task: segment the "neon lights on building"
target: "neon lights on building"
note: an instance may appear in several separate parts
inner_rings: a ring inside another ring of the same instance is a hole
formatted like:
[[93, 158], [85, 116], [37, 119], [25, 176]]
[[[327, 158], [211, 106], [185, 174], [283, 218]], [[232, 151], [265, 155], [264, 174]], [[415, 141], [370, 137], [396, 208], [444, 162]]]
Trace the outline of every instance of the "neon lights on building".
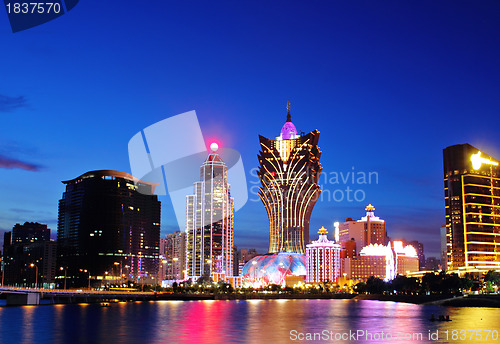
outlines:
[[480, 169], [482, 164], [486, 164], [496, 166], [498, 166], [498, 162], [490, 161], [492, 160], [481, 157], [481, 153], [479, 150], [476, 154], [472, 154], [471, 157], [472, 167], [476, 170]]
[[298, 135], [292, 122], [288, 106], [287, 121], [283, 127], [280, 136], [273, 140], [260, 136], [261, 151], [258, 157], [260, 165], [258, 175], [262, 185], [259, 189], [259, 196], [265, 207], [268, 215], [270, 230], [270, 241], [269, 252], [292, 252], [305, 254], [305, 244], [309, 242], [309, 222], [312, 210], [320, 194], [320, 189], [317, 183], [322, 169], [319, 161], [321, 153], [318, 147], [319, 134], [317, 130], [305, 135]]
[[367, 257], [385, 257], [385, 275], [384, 280], [389, 281], [395, 278], [395, 273], [396, 269], [395, 265], [396, 263], [394, 258], [394, 254], [390, 244], [390, 242], [387, 246], [379, 244], [371, 244], [363, 248], [360, 252], [360, 259], [369, 262], [370, 258]]
[[339, 243], [340, 236], [340, 232], [339, 227], [340, 223], [339, 222], [335, 222], [334, 225], [335, 231], [334, 236], [336, 244], [337, 243]]
[[405, 275], [408, 272], [418, 271], [418, 256], [414, 247], [410, 245], [404, 246], [402, 241], [395, 241], [391, 244], [390, 241], [387, 246], [378, 244], [372, 244], [364, 247], [360, 252], [360, 256], [358, 261], [354, 260], [348, 262], [352, 265], [349, 269], [358, 275], [355, 276], [364, 279], [377, 273], [377, 264], [380, 264], [380, 259], [376, 257], [385, 257], [385, 273], [384, 280], [387, 281], [394, 279], [397, 274]]
[[460, 144], [444, 148], [443, 153], [444, 181], [446, 221], [446, 256], [447, 270], [458, 270], [479, 269], [484, 271], [500, 268], [500, 167], [497, 160], [468, 144]]

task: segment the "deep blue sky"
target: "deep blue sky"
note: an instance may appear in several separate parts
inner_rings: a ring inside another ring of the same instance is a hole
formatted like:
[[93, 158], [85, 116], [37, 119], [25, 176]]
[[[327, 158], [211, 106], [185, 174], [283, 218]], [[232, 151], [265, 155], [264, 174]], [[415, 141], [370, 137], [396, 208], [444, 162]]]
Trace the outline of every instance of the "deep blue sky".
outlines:
[[[89, 170], [112, 169], [130, 172], [127, 143], [136, 132], [162, 119], [190, 110], [196, 110], [205, 137], [218, 137], [223, 145], [241, 152], [249, 181], [256, 181], [249, 171], [257, 165], [258, 134], [268, 137], [277, 136], [286, 118], [286, 100], [292, 101], [292, 120], [300, 131], [320, 130], [323, 173], [378, 172], [378, 185], [323, 184], [325, 190], [363, 189], [367, 198], [361, 202], [320, 200], [311, 214], [311, 239], [322, 224], [331, 230], [333, 221], [361, 217], [368, 202], [376, 206], [376, 214], [386, 220], [390, 237], [423, 241], [427, 255], [439, 255], [439, 228], [444, 222], [442, 149], [450, 145], [468, 142], [496, 158], [500, 158], [500, 3], [496, 1], [258, 1], [177, 1], [81, 1], [71, 12], [51, 22], [13, 35], [4, 8], [0, 8], [0, 119], [0, 230], [10, 230], [16, 222], [35, 221], [49, 224], [55, 236], [57, 225], [57, 204], [65, 187], [60, 181], [71, 179]], [[235, 243], [240, 247], [256, 247], [265, 252], [268, 244], [268, 218], [261, 202], [250, 202], [235, 214]], [[162, 197], [162, 236], [176, 229], [176, 222], [167, 197]]]

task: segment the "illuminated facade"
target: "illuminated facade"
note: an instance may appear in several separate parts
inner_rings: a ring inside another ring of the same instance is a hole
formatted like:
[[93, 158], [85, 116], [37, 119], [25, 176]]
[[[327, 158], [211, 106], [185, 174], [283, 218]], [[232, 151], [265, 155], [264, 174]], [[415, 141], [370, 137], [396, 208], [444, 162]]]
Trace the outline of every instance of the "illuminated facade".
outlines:
[[498, 161], [480, 151], [467, 143], [448, 147], [443, 150], [445, 202], [446, 218], [446, 241], [447, 269], [464, 271], [475, 269], [485, 271], [491, 269], [500, 269], [500, 169]]
[[142, 181], [124, 172], [108, 170], [101, 170], [88, 172], [72, 180], [64, 181], [66, 189], [59, 203], [57, 238], [58, 250], [58, 266], [67, 267], [68, 286], [87, 286], [89, 278], [94, 284], [97, 280], [110, 279], [120, 280], [120, 271], [132, 280], [152, 279], [157, 275], [159, 259], [160, 219], [160, 203], [153, 191], [157, 184]]
[[233, 198], [231, 198], [230, 187], [227, 180], [227, 167], [217, 152], [218, 148], [217, 144], [211, 144], [212, 151], [200, 168], [200, 181], [194, 184], [194, 194], [187, 196], [186, 246], [186, 272], [187, 278], [196, 279], [203, 276], [208, 277], [214, 277], [214, 274], [223, 274], [229, 276], [233, 275]]
[[322, 169], [319, 161], [321, 153], [318, 146], [319, 132], [316, 130], [305, 135], [299, 135], [291, 120], [290, 107], [288, 106], [287, 120], [282, 129], [279, 137], [274, 140], [259, 136], [261, 150], [258, 156], [260, 165], [258, 175], [262, 185], [260, 188], [259, 195], [267, 211], [270, 228], [270, 242], [269, 249], [270, 253], [280, 252], [305, 253], [305, 246], [309, 241], [309, 224], [311, 213], [320, 193], [318, 181]]
[[376, 244], [385, 245], [387, 240], [385, 221], [374, 215], [375, 208], [370, 204], [364, 209], [367, 211], [365, 216], [356, 221], [349, 218], [343, 223], [339, 223], [339, 243], [346, 243], [354, 239], [358, 248], [361, 248], [371, 244]]
[[347, 279], [362, 281], [366, 281], [370, 276], [372, 276], [388, 281], [387, 277], [387, 262], [386, 255], [375, 255], [373, 256], [360, 256], [353, 258], [345, 258], [344, 261], [344, 270], [343, 270], [346, 275]]
[[327, 235], [327, 230], [323, 227], [318, 231], [319, 239], [306, 246], [306, 281], [311, 283], [330, 282], [336, 282], [340, 276], [341, 265], [340, 254], [341, 249], [340, 245], [328, 240]]
[[392, 246], [395, 256], [395, 269], [397, 275], [407, 275], [408, 273], [415, 272], [419, 271], [419, 265], [420, 265], [418, 253], [414, 246], [410, 245], [404, 246], [402, 241], [393, 241]]
[[383, 279], [387, 281], [394, 279], [396, 275], [405, 275], [409, 273], [418, 271], [419, 267], [417, 252], [411, 245], [403, 246], [402, 241], [396, 241], [387, 245], [373, 244], [365, 246], [357, 257], [344, 259], [344, 271], [349, 279], [360, 280], [366, 280], [372, 276]]
[[278, 253], [268, 254], [254, 257], [250, 261], [246, 263], [242, 270], [243, 286], [248, 287], [259, 288], [274, 284], [285, 286], [286, 282], [287, 276], [306, 276], [305, 256], [295, 253], [288, 253], [282, 252]]

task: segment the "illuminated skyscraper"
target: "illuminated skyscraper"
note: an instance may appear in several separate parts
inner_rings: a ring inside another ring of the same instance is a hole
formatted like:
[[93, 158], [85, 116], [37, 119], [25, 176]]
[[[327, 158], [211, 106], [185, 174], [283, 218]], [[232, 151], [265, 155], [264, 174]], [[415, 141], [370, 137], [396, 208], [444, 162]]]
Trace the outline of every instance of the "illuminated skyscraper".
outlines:
[[258, 174], [261, 184], [259, 195], [266, 209], [268, 215], [270, 228], [270, 242], [269, 253], [284, 252], [305, 253], [305, 246], [309, 241], [309, 223], [312, 210], [321, 192], [318, 181], [322, 168], [319, 161], [321, 153], [318, 146], [319, 134], [317, 130], [304, 135], [299, 135], [291, 119], [289, 103], [288, 106], [287, 120], [283, 126], [280, 135], [273, 140], [259, 135], [261, 150], [258, 156], [260, 164]]
[[500, 269], [500, 167], [498, 161], [480, 151], [467, 143], [448, 147], [443, 150], [445, 202], [446, 219], [447, 269], [465, 271], [473, 269], [485, 270], [494, 269]]
[[211, 146], [212, 151], [200, 168], [200, 181], [194, 183], [194, 195], [187, 195], [186, 248], [186, 269], [188, 278], [195, 279], [203, 276], [212, 277], [217, 274], [233, 275], [233, 199], [230, 192], [230, 186], [227, 180], [227, 167], [217, 153], [218, 147], [214, 142]]

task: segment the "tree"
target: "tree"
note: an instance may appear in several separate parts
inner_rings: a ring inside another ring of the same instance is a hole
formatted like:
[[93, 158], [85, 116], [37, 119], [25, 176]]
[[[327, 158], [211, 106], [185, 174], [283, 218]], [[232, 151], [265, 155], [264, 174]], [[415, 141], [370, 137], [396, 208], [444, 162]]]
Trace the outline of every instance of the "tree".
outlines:
[[382, 294], [387, 288], [386, 284], [382, 279], [373, 276], [369, 277], [366, 283], [367, 289], [367, 291], [371, 294]]
[[461, 279], [461, 289], [464, 290], [469, 290], [474, 286], [474, 282], [469, 278], [467, 276], [462, 278]]
[[367, 293], [367, 287], [365, 282], [358, 282], [353, 288], [355, 291], [356, 292], [359, 294]]
[[441, 275], [437, 275], [431, 272], [430, 273], [426, 273], [422, 278], [422, 288], [428, 293], [441, 293]]
[[411, 278], [404, 276], [398, 275], [395, 279], [390, 282], [390, 286], [389, 290], [394, 290], [399, 293], [405, 294], [409, 294], [416, 293], [420, 290], [421, 287], [419, 282], [418, 279], [413, 277]]
[[462, 284], [461, 278], [456, 274], [454, 273], [452, 274], [446, 275], [442, 280], [441, 286], [441, 290], [444, 292], [453, 293], [459, 292], [461, 290]]
[[491, 282], [491, 283], [496, 285], [500, 285], [500, 273], [497, 272], [493, 270], [489, 270], [485, 275], [484, 277], [484, 281], [487, 282]]
[[267, 289], [270, 291], [274, 292], [281, 291], [281, 285], [275, 284], [272, 284], [268, 285]]

